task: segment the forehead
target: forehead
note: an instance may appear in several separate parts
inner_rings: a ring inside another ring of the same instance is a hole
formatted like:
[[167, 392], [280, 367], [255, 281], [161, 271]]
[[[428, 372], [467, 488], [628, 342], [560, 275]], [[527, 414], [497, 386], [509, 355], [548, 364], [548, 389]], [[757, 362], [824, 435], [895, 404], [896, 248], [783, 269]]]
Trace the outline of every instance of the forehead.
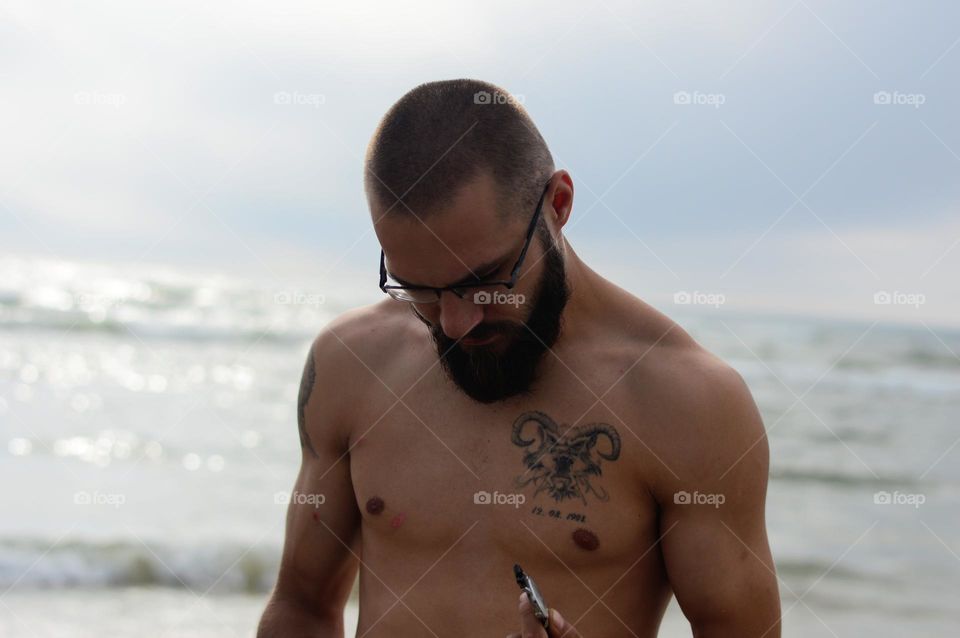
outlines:
[[385, 208], [372, 211], [374, 220], [381, 219], [373, 226], [384, 252], [388, 272], [407, 281], [423, 285], [443, 286], [463, 278], [478, 266], [512, 255], [521, 238], [522, 230], [512, 215], [505, 222], [498, 213], [495, 183], [487, 173], [482, 173], [450, 195], [441, 208], [424, 212], [414, 210], [420, 221], [408, 210], [399, 204], [382, 217]]

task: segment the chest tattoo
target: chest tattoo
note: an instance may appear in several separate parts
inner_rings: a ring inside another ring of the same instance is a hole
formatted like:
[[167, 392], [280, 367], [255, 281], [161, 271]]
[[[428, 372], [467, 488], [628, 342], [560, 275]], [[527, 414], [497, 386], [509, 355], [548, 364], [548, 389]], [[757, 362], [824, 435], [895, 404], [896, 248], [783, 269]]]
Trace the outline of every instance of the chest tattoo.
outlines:
[[548, 415], [539, 411], [530, 411], [522, 414], [514, 421], [510, 440], [524, 451], [522, 462], [526, 470], [515, 479], [515, 487], [522, 488], [532, 484], [535, 488], [534, 496], [544, 492], [561, 504], [565, 499], [579, 500], [586, 506], [588, 495], [601, 501], [609, 501], [609, 493], [598, 483], [602, 473], [601, 466], [602, 461], [612, 462], [620, 458], [621, 440], [618, 432], [613, 426], [603, 423], [591, 423], [571, 428], [565, 424], [558, 424]]

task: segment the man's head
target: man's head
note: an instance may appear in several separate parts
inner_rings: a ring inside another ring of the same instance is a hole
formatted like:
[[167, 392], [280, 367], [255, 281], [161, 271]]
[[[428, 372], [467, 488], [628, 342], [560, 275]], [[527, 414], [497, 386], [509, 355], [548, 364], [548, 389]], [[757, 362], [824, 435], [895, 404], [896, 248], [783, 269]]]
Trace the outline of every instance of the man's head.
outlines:
[[[572, 184], [563, 170], [556, 179], [551, 154], [528, 116], [501, 88], [468, 79], [424, 84], [405, 95], [384, 117], [368, 148], [365, 183], [376, 230], [392, 283], [438, 287], [482, 281], [507, 280], [521, 253], [539, 198], [544, 194], [542, 215], [513, 289], [492, 288], [487, 298], [468, 288], [462, 298], [446, 290], [436, 302], [411, 304], [412, 311], [430, 328], [444, 369], [461, 390], [478, 401], [491, 402], [529, 391], [539, 362], [559, 336], [562, 312], [569, 295], [564, 269], [563, 242], [559, 234], [572, 200]], [[493, 341], [479, 343], [492, 335]]]
[[503, 220], [511, 214], [525, 216], [535, 205], [544, 184], [554, 171], [552, 155], [529, 115], [510, 93], [495, 85], [477, 80], [458, 79], [421, 84], [403, 95], [382, 118], [366, 150], [364, 184], [370, 207], [375, 213], [424, 218], [443, 211], [453, 193], [482, 171], [488, 172], [496, 181], [497, 213]]

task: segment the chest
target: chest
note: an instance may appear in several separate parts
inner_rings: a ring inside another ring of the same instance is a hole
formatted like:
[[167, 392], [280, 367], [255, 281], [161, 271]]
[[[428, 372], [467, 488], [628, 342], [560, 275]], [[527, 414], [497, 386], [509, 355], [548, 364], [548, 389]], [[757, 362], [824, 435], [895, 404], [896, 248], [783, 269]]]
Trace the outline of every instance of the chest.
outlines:
[[444, 398], [426, 388], [408, 393], [399, 404], [395, 396], [368, 404], [351, 443], [350, 468], [357, 505], [363, 517], [364, 544], [400, 551], [428, 550], [435, 553], [458, 542], [462, 548], [485, 555], [495, 552], [516, 557], [557, 557], [572, 566], [625, 559], [656, 537], [656, 513], [643, 484], [643, 447], [638, 438], [652, 424], [615, 408], [621, 398], [614, 392], [598, 402], [599, 393], [588, 387], [493, 407], [468, 406], [452, 398]]

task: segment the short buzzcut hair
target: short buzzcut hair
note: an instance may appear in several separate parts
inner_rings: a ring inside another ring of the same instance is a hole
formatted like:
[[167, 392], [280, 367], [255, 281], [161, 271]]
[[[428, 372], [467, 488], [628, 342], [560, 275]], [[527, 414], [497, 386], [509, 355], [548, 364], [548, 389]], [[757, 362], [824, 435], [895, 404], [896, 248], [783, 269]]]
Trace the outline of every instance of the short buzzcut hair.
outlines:
[[505, 221], [512, 215], [530, 216], [547, 182], [554, 172], [553, 158], [544, 140], [526, 111], [510, 93], [492, 83], [471, 79], [456, 79], [424, 83], [407, 92], [389, 109], [378, 124], [366, 151], [364, 183], [369, 203], [400, 215], [423, 217], [440, 210], [453, 193], [483, 170], [488, 171], [497, 187], [498, 218]]

